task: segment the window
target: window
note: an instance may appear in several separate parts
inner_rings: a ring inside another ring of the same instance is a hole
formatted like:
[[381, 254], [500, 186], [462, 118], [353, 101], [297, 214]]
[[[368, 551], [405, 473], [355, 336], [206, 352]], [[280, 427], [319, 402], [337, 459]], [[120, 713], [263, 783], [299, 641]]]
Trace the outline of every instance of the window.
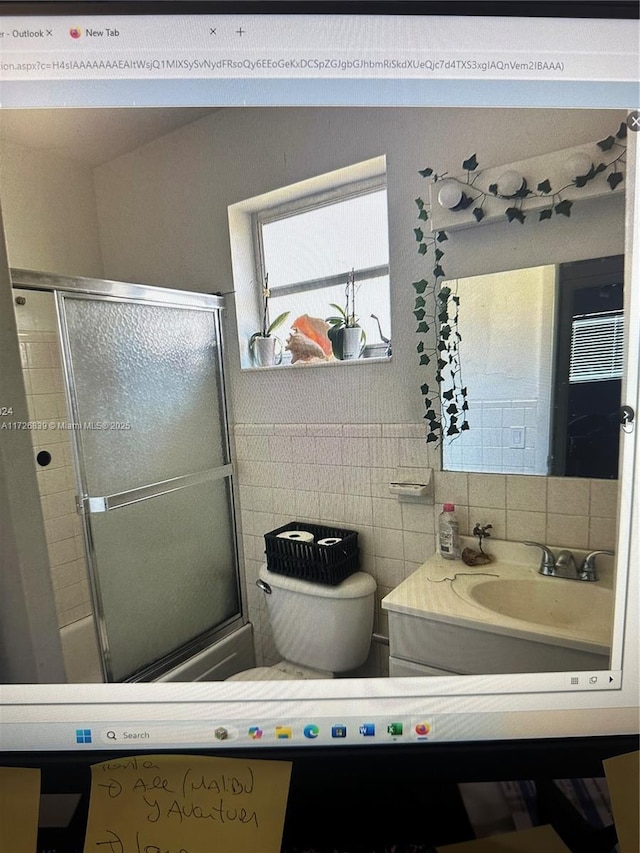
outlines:
[[304, 314], [325, 319], [338, 314], [332, 303], [345, 307], [345, 293], [349, 275], [353, 273], [356, 291], [355, 314], [366, 335], [365, 356], [385, 356], [386, 348], [373, 315], [378, 318], [383, 337], [390, 338], [389, 262], [387, 195], [384, 175], [300, 198], [253, 213], [254, 246], [256, 255], [256, 281], [261, 283], [267, 273], [270, 293], [270, 318], [275, 318], [285, 311], [290, 312], [285, 329], [299, 316]]
[[572, 331], [569, 382], [575, 383], [601, 381], [621, 378], [623, 371], [623, 350], [624, 346], [623, 331], [623, 314], [620, 310], [574, 317]]

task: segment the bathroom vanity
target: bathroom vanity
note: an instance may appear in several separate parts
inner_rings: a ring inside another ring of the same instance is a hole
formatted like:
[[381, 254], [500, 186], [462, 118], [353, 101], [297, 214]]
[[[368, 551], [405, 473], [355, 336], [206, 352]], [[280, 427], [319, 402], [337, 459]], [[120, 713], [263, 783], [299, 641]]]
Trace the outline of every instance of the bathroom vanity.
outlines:
[[[519, 543], [492, 540], [488, 549], [496, 559], [488, 565], [469, 567], [461, 560], [447, 560], [436, 554], [382, 600], [382, 608], [388, 612], [390, 645], [389, 676], [417, 676], [599, 670], [608, 668], [613, 610], [613, 558], [605, 555], [598, 557], [598, 581], [592, 582], [544, 576], [539, 573], [539, 556], [531, 549]], [[463, 547], [475, 543], [463, 537]], [[577, 560], [587, 552], [574, 551]]]

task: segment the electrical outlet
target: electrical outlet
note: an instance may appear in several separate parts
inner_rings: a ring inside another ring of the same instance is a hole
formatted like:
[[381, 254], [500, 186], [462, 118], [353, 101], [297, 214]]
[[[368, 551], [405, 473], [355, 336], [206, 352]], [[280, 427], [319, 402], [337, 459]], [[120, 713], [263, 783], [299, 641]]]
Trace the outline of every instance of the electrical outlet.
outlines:
[[518, 449], [525, 447], [525, 427], [510, 427], [510, 448]]

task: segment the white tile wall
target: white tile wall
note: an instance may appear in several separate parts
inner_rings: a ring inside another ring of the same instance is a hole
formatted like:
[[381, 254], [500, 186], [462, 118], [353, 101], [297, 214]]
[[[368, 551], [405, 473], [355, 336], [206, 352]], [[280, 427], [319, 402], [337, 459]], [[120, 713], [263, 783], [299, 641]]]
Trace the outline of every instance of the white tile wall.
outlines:
[[[478, 470], [510, 473], [539, 474], [546, 469], [548, 449], [547, 443], [541, 440], [542, 432], [538, 423], [538, 401], [534, 399], [528, 400], [488, 400], [469, 399], [469, 418], [474, 428], [459, 435], [454, 442], [447, 444], [445, 450], [448, 466], [459, 470], [472, 472]], [[513, 447], [512, 427], [522, 428], [523, 447]]]
[[[92, 614], [92, 608], [81, 523], [75, 507], [76, 486], [72, 465], [70, 432], [59, 425], [70, 421], [67, 411], [59, 346], [55, 331], [33, 330], [19, 331], [20, 348], [27, 395], [28, 410], [32, 426], [31, 433], [45, 528], [59, 627], [63, 627]], [[51, 453], [51, 461], [45, 468], [37, 464], [36, 457], [42, 449]]]
[[[422, 424], [298, 424], [286, 425], [236, 424], [234, 432], [249, 616], [255, 627], [257, 665], [270, 665], [279, 659], [272, 641], [262, 593], [254, 586], [260, 564], [264, 559], [264, 533], [293, 520], [332, 524], [358, 530], [362, 569], [373, 575], [379, 587], [374, 631], [388, 636], [387, 616], [378, 603], [436, 550], [437, 518], [443, 502], [454, 502], [462, 534], [469, 535], [475, 523], [493, 524], [493, 537], [514, 540], [530, 539], [551, 545], [579, 548], [614, 548], [618, 482], [572, 478], [548, 478], [514, 474], [484, 474], [440, 471], [439, 450], [425, 443]], [[389, 495], [389, 483], [395, 480], [421, 481], [427, 468], [435, 469], [435, 505], [401, 503]], [[388, 675], [388, 648], [374, 643], [369, 661], [358, 675]]]

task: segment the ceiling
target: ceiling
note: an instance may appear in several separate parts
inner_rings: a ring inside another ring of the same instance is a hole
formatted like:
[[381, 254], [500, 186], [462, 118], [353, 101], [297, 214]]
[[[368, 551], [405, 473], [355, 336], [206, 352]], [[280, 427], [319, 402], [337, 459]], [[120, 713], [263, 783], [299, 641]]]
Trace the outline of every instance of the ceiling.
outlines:
[[43, 151], [93, 167], [97, 166], [135, 149], [177, 128], [191, 123], [204, 116], [217, 112], [221, 108], [128, 108], [94, 109], [77, 108], [73, 109], [3, 109], [0, 114], [0, 137], [30, 149]]

